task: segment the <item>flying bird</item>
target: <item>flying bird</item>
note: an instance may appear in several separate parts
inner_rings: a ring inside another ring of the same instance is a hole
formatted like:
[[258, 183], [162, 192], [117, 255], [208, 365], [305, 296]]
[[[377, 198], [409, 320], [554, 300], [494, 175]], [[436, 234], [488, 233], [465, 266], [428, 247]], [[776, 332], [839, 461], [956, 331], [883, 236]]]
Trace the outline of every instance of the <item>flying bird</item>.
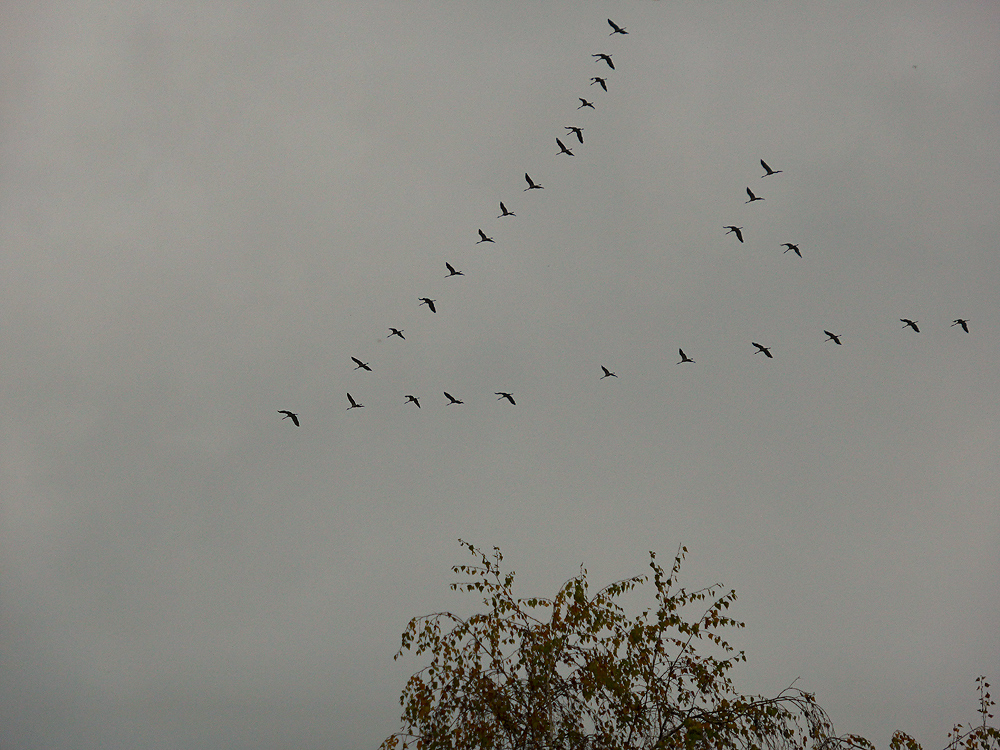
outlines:
[[403, 334], [403, 330], [392, 328], [390, 327], [389, 329], [391, 332], [387, 338], [390, 338], [394, 336], [398, 336], [400, 338], [405, 340], [405, 337], [401, 334]]
[[589, 107], [593, 109], [596, 109], [592, 103], [583, 98], [579, 98], [582, 104], [577, 109], [581, 109], [585, 107]]
[[529, 175], [525, 172], [525, 178], [529, 186], [529, 187], [524, 190], [525, 191], [532, 189], [545, 189], [541, 185], [533, 182]]
[[425, 304], [428, 306], [432, 313], [436, 313], [436, 309], [434, 303], [436, 301], [428, 298], [417, 298], [421, 300], [421, 306]]
[[517, 216], [512, 212], [508, 211], [503, 202], [501, 200], [500, 206], [502, 214], [496, 218], [502, 218], [508, 216]]
[[559, 138], [556, 138], [556, 142], [561, 150], [557, 155], [564, 154], [571, 155], [569, 156], [574, 156], [573, 152], [564, 145]]
[[798, 245], [790, 243], [783, 243], [783, 245], [787, 249], [783, 252], [786, 253], [790, 250], [793, 250], [801, 259], [802, 255], [798, 246]]
[[749, 200], [744, 203], [748, 203], [760, 200], [764, 200], [765, 199], [757, 196], [751, 191], [749, 187], [747, 187], [746, 191], [749, 196]]
[[418, 408], [422, 408], [420, 406], [419, 400], [415, 397], [411, 395], [406, 395], [405, 398], [407, 399], [407, 403], [413, 402]]
[[464, 402], [458, 399], [457, 399], [447, 392], [443, 392], [445, 396], [450, 400], [448, 405], [457, 404], [463, 404]]
[[615, 69], [611, 56], [611, 55], [600, 53], [598, 54], [592, 54], [592, 57], [598, 58], [606, 62], [611, 69]]
[[446, 262], [445, 265], [449, 272], [448, 278], [452, 276], [460, 276], [464, 275], [464, 273], [455, 269], [450, 263]]
[[679, 348], [679, 353], [681, 357], [681, 361], [676, 364], [681, 364], [686, 362], [695, 363], [695, 361], [687, 356], [683, 351], [684, 350]]
[[752, 342], [753, 346], [757, 347], [758, 351], [753, 354], [764, 352], [767, 358], [773, 358], [769, 348], [763, 346], [756, 342]]
[[479, 229], [478, 232], [481, 239], [474, 244], [480, 244], [484, 242], [489, 242], [493, 243], [494, 239], [487, 236], [483, 231], [484, 230]]
[[915, 332], [920, 333], [917, 323], [919, 321], [914, 321], [907, 319], [900, 319], [900, 322], [904, 322], [904, 329], [908, 327], [912, 328]]
[[628, 33], [624, 27], [620, 27], [616, 24], [610, 19], [607, 19], [609, 24], [613, 29], [612, 33], [609, 36], [617, 34], [627, 35]]
[[842, 345], [840, 338], [840, 336], [832, 333], [829, 331], [825, 330], [823, 331], [829, 338], [824, 340], [830, 340], [834, 341], [834, 343], [838, 345]]
[[953, 327], [957, 325], [961, 326], [963, 330], [967, 333], [969, 333], [968, 325], [969, 319], [955, 319], [953, 323], [952, 323], [950, 327]]
[[349, 392], [347, 394], [348, 399], [351, 405], [347, 410], [358, 408], [364, 408], [364, 405], [355, 401]]
[[738, 240], [742, 243], [744, 242], [742, 231], [742, 227], [730, 226], [723, 226], [728, 230], [727, 233], [735, 233]]
[[290, 411], [284, 410], [280, 410], [277, 412], [285, 415], [282, 420], [290, 418], [295, 426], [299, 427], [300, 425], [297, 414]]
[[592, 77], [590, 85], [594, 85], [596, 83], [600, 84], [600, 85], [605, 92], [607, 91], [606, 79], [601, 77]]
[[498, 401], [506, 398], [512, 405], [516, 405], [513, 397], [511, 393], [501, 392], [497, 392], [494, 394], [499, 396]]
[[764, 160], [760, 160], [760, 164], [765, 170], [766, 174], [762, 175], [761, 174], [761, 178], [775, 174], [782, 173], [783, 170], [772, 170]]
[[604, 379], [608, 377], [613, 377], [617, 378], [618, 376], [613, 372], [612, 372], [602, 365], [601, 368], [605, 374], [599, 379]]
[[583, 127], [564, 126], [564, 130], [565, 129], [575, 134], [581, 144], [584, 142], [582, 134]]
[[355, 357], [350, 357], [356, 364], [355, 370], [362, 369], [366, 370], [370, 372], [372, 371], [368, 363], [364, 363], [359, 359]]

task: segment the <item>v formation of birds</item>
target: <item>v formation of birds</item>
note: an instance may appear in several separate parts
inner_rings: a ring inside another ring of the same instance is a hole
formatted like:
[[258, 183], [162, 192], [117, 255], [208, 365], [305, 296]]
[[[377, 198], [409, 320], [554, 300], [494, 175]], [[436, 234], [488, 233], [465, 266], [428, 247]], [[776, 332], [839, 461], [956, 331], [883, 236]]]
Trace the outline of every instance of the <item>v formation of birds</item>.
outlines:
[[[584, 144], [583, 126], [565, 126], [567, 140], [575, 138], [575, 146]], [[597, 53], [591, 55], [596, 63], [603, 63], [608, 71], [616, 71], [612, 53]], [[443, 390], [441, 399], [444, 406], [463, 405], [465, 401]], [[783, 174], [783, 169], [774, 169], [762, 158], [759, 163], [765, 173], [759, 176], [765, 178]], [[764, 354], [767, 359], [775, 359], [770, 347], [752, 340], [751, 346], [756, 348], [753, 354]], [[745, 242], [742, 226], [724, 225], [727, 234], [733, 234], [740, 244]], [[557, 156], [575, 156], [575, 152], [556, 136]], [[524, 178], [527, 186], [522, 192], [545, 189], [543, 185], [537, 182], [526, 171]], [[608, 92], [609, 77], [593, 76], [590, 80], [590, 86], [598, 85], [603, 92]], [[780, 246], [785, 248], [784, 253], [791, 251], [800, 259], [804, 257], [798, 243], [785, 242]], [[516, 405], [513, 392], [496, 391], [497, 401], [505, 401], [511, 406]], [[426, 306], [432, 314], [437, 312], [436, 300], [428, 297], [420, 297], [418, 306]], [[405, 393], [400, 401], [402, 405], [411, 404], [421, 409], [420, 397]], [[745, 190], [748, 198], [744, 203], [751, 204], [765, 200], [764, 196], [756, 194], [748, 185]], [[289, 418], [296, 427], [300, 426], [299, 414], [288, 410], [279, 410], [283, 420]], [[627, 35], [628, 31], [611, 20], [606, 19], [612, 31], [608, 36]], [[504, 202], [500, 201], [498, 219], [517, 217], [516, 213], [508, 209]], [[907, 318], [900, 318], [903, 327], [920, 334], [918, 322]], [[826, 337], [823, 341], [831, 341], [838, 346], [842, 346], [842, 335], [823, 330]], [[365, 407], [349, 391], [346, 395], [349, 403], [347, 411]], [[957, 318], [951, 323], [951, 327], [960, 327], [965, 333], [969, 333], [969, 319]], [[355, 370], [374, 371], [370, 364], [356, 357], [350, 356], [356, 365]], [[447, 279], [466, 275], [458, 269], [446, 261]], [[603, 373], [597, 379], [619, 378], [616, 373], [600, 363], [599, 368]], [[475, 244], [490, 243], [495, 244], [495, 239], [478, 228], [479, 239]], [[680, 359], [676, 364], [695, 364], [695, 360], [679, 348], [678, 352]], [[387, 339], [396, 337], [405, 342], [404, 330], [390, 327]], [[594, 102], [578, 96], [581, 103], [576, 109], [596, 109]]]

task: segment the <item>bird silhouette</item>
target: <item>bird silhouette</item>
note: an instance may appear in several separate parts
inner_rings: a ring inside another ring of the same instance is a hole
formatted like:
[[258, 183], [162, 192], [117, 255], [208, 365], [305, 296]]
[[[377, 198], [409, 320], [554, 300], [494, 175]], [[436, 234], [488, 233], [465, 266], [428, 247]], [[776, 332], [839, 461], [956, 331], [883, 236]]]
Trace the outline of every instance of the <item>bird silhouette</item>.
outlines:
[[411, 395], [406, 395], [405, 398], [407, 399], [407, 403], [413, 402], [418, 408], [422, 408], [420, 406], [419, 400], [415, 397]]
[[607, 79], [600, 77], [592, 77], [590, 85], [594, 85], [596, 83], [600, 84], [600, 85], [605, 92], [607, 92], [607, 88], [606, 81]]
[[838, 345], [842, 345], [839, 334], [838, 336], [825, 329], [824, 332], [829, 338], [824, 340], [830, 340], [834, 341], [834, 343]]
[[959, 325], [967, 333], [969, 333], [968, 325], [969, 319], [955, 319], [953, 323], [952, 323], [950, 327], [955, 327], [953, 326]]
[[605, 374], [599, 379], [604, 379], [608, 377], [613, 377], [617, 378], [618, 376], [613, 372], [612, 372], [602, 365], [601, 368]]
[[506, 398], [512, 405], [516, 405], [513, 397], [511, 393], [501, 392], [497, 392], [494, 394], [499, 396], [498, 401]]
[[277, 412], [286, 415], [282, 417], [282, 420], [290, 418], [295, 426], [299, 427], [300, 425], [297, 414], [290, 411], [284, 410], [280, 410]]
[[564, 130], [565, 129], [575, 134], [578, 139], [579, 143], [583, 144], [584, 140], [582, 134], [583, 127], [564, 126]]
[[434, 304], [435, 300], [427, 298], [417, 298], [421, 300], [421, 306], [425, 304], [428, 306], [432, 313], [436, 313], [436, 308]]
[[448, 278], [452, 276], [463, 276], [464, 273], [455, 269], [450, 263], [446, 262], [445, 265], [449, 272]]
[[401, 334], [403, 334], [403, 330], [392, 328], [390, 327], [389, 329], [391, 332], [387, 338], [390, 338], [394, 336], [398, 336], [400, 338], [405, 340], [405, 337]]
[[790, 250], [793, 250], [801, 259], [802, 255], [798, 246], [798, 245], [790, 243], [783, 243], [783, 245], [787, 249], [783, 252], [786, 253]]
[[574, 156], [573, 152], [564, 145], [559, 138], [556, 138], [556, 142], [561, 150], [557, 155], [566, 154], [570, 156]]
[[596, 109], [592, 103], [583, 98], [579, 98], [582, 104], [577, 109], [581, 109], [585, 107], [589, 107], [593, 109]]
[[503, 202], [501, 200], [500, 206], [502, 214], [496, 218], [501, 218], [509, 216], [517, 216], [512, 212], [508, 211]]
[[738, 227], [729, 225], [731, 226], [723, 226], [728, 230], [727, 233], [735, 233], [738, 240], [742, 243], [744, 242], [742, 231], [742, 227]]
[[900, 319], [900, 322], [904, 322], [904, 329], [908, 327], [912, 328], [915, 332], [920, 333], [917, 323], [919, 321], [914, 321], [907, 319]]
[[351, 406], [347, 410], [358, 408], [364, 408], [364, 405], [358, 402], [357, 403], [350, 393], [346, 393]]
[[480, 244], [484, 242], [489, 242], [493, 243], [494, 239], [487, 236], [483, 231], [484, 230], [479, 229], [478, 232], [481, 238], [481, 239], [474, 244]]
[[545, 189], [541, 185], [533, 182], [533, 181], [527, 173], [525, 173], [525, 178], [529, 186], [529, 187], [524, 190], [525, 191], [533, 189]]
[[782, 173], [783, 170], [772, 170], [764, 160], [760, 160], [761, 166], [765, 169], [766, 173], [765, 175], [761, 175], [761, 178], [775, 174]]
[[609, 36], [617, 34], [627, 35], [628, 33], [624, 27], [620, 27], [616, 24], [610, 19], [607, 19], [609, 24], [613, 29], [612, 33]]
[[764, 200], [764, 198], [759, 197], [754, 194], [748, 186], [746, 191], [749, 196], [749, 200], [744, 203], [748, 203], [760, 200]]
[[464, 404], [464, 401], [457, 399], [447, 392], [443, 392], [445, 396], [450, 400], [448, 405], [457, 404]]
[[593, 54], [592, 57], [598, 58], [606, 62], [611, 69], [615, 69], [611, 56], [611, 55], [600, 53], [598, 54]]
[[356, 364], [355, 370], [362, 369], [366, 370], [370, 372], [372, 371], [368, 363], [363, 362], [359, 359], [355, 357], [350, 357]]
[[679, 353], [681, 357], [681, 361], [676, 364], [681, 364], [686, 362], [695, 363], [695, 361], [687, 356], [683, 351], [684, 350], [679, 348]]
[[761, 345], [755, 342], [752, 342], [753, 346], [757, 347], [758, 351], [753, 354], [764, 352], [767, 358], [773, 358], [769, 348]]

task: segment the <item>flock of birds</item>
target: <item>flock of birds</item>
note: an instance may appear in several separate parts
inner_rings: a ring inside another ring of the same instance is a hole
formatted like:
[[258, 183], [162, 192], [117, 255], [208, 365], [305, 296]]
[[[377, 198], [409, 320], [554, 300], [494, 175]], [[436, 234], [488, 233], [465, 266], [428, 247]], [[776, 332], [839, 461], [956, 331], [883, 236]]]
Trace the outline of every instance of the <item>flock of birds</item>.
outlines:
[[[567, 133], [564, 137], [574, 136], [579, 144], [584, 144], [583, 127], [575, 126], [563, 126]], [[616, 70], [611, 53], [597, 53], [592, 55], [596, 62], [604, 62], [609, 70]], [[744, 243], [743, 226], [724, 225], [727, 234], [733, 234], [740, 243]], [[784, 173], [779, 169], [774, 169], [761, 158], [760, 164], [764, 171], [761, 179]], [[575, 156], [574, 152], [557, 136], [554, 140], [559, 150], [556, 155]], [[751, 345], [757, 349], [752, 354], [763, 353], [766, 358], [773, 359], [771, 347], [752, 341]], [[543, 185], [536, 183], [527, 172], [523, 175], [527, 185], [523, 192], [545, 189]], [[436, 300], [428, 297], [420, 297], [418, 307], [427, 306], [431, 313], [437, 313]], [[301, 426], [298, 413], [287, 410], [279, 410], [283, 420], [289, 418], [296, 427]], [[608, 91], [608, 77], [592, 76], [589, 85], [599, 85], [604, 92]], [[494, 393], [499, 401], [507, 401], [511, 405], [517, 405], [512, 392], [499, 391]], [[611, 20], [606, 19], [612, 30], [609, 36], [627, 35], [628, 31]], [[500, 200], [498, 219], [518, 216]], [[787, 242], [780, 246], [785, 248], [784, 253], [793, 252], [800, 258], [804, 258], [798, 244]], [[351, 357], [356, 369], [372, 372], [371, 364], [356, 357]], [[969, 319], [957, 318], [952, 322], [951, 327], [960, 326], [965, 333], [969, 333]], [[838, 346], [842, 345], [842, 335], [823, 330], [827, 337], [824, 341], [832, 341]], [[481, 228], [477, 231], [480, 239], [474, 244], [495, 243], [494, 238], [489, 236]], [[464, 401], [443, 390], [443, 395], [447, 400], [446, 405], [463, 405]], [[447, 278], [465, 276], [462, 272], [446, 261]], [[346, 395], [350, 405], [347, 410], [364, 408], [364, 404], [357, 401], [349, 391]], [[902, 318], [903, 329], [909, 328], [919, 334], [918, 321]], [[766, 200], [747, 186], [748, 204]], [[695, 360], [678, 348], [680, 359], [676, 364], [695, 364]], [[421, 408], [420, 398], [406, 393], [403, 405], [413, 403], [417, 408]], [[388, 338], [396, 337], [405, 341], [404, 330], [390, 327]], [[577, 109], [597, 109], [592, 101], [579, 97], [580, 104]], [[616, 373], [601, 365], [602, 374], [599, 380], [618, 377]]]

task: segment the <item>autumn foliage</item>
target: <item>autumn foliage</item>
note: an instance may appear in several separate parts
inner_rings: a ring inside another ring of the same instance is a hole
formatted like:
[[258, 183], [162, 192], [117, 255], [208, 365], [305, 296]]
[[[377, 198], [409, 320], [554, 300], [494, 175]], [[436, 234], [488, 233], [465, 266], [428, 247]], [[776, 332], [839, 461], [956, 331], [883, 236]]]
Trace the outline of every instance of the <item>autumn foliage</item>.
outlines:
[[[473, 545], [460, 542], [479, 562], [452, 568], [463, 580], [451, 585], [454, 590], [480, 593], [486, 610], [465, 619], [447, 611], [412, 619], [406, 628], [397, 658], [407, 651], [430, 655], [430, 663], [410, 678], [401, 697], [402, 729], [382, 742], [382, 750], [558, 748], [597, 750], [732, 748], [751, 750], [853, 744], [847, 739], [833, 738], [829, 719], [810, 694], [791, 686], [773, 698], [737, 694], [727, 673], [745, 654], [735, 651], [722, 634], [743, 624], [725, 614], [736, 597], [735, 591], [721, 592], [718, 585], [692, 590], [677, 586], [678, 574], [687, 548], [680, 549], [667, 573], [650, 553], [651, 574], [618, 581], [590, 595], [586, 570], [564, 583], [552, 599], [514, 597], [514, 573], [501, 570], [503, 556], [497, 547], [488, 556]], [[615, 600], [651, 580], [655, 591], [655, 605], [630, 618]]]
[[[727, 673], [746, 656], [732, 647], [722, 634], [745, 626], [725, 614], [737, 595], [716, 585], [691, 591], [677, 584], [686, 548], [680, 547], [668, 574], [650, 551], [650, 574], [618, 581], [590, 595], [586, 569], [563, 584], [552, 599], [514, 597], [514, 573], [501, 570], [502, 552], [494, 546], [491, 555], [459, 540], [478, 563], [452, 567], [462, 580], [451, 585], [452, 590], [480, 593], [485, 611], [464, 618], [447, 611], [415, 618], [406, 626], [397, 659], [406, 651], [430, 656], [430, 663], [410, 678], [401, 696], [402, 728], [383, 742], [380, 750], [717, 750], [875, 750], [871, 742], [857, 735], [836, 736], [829, 718], [811, 694], [791, 686], [772, 698], [738, 694]], [[1000, 731], [987, 725], [993, 703], [984, 677], [979, 678], [981, 726], [954, 726], [946, 750], [1000, 750]], [[655, 604], [630, 618], [615, 600], [651, 581], [655, 590]], [[892, 738], [890, 750], [923, 750], [913, 738], [899, 731]]]

